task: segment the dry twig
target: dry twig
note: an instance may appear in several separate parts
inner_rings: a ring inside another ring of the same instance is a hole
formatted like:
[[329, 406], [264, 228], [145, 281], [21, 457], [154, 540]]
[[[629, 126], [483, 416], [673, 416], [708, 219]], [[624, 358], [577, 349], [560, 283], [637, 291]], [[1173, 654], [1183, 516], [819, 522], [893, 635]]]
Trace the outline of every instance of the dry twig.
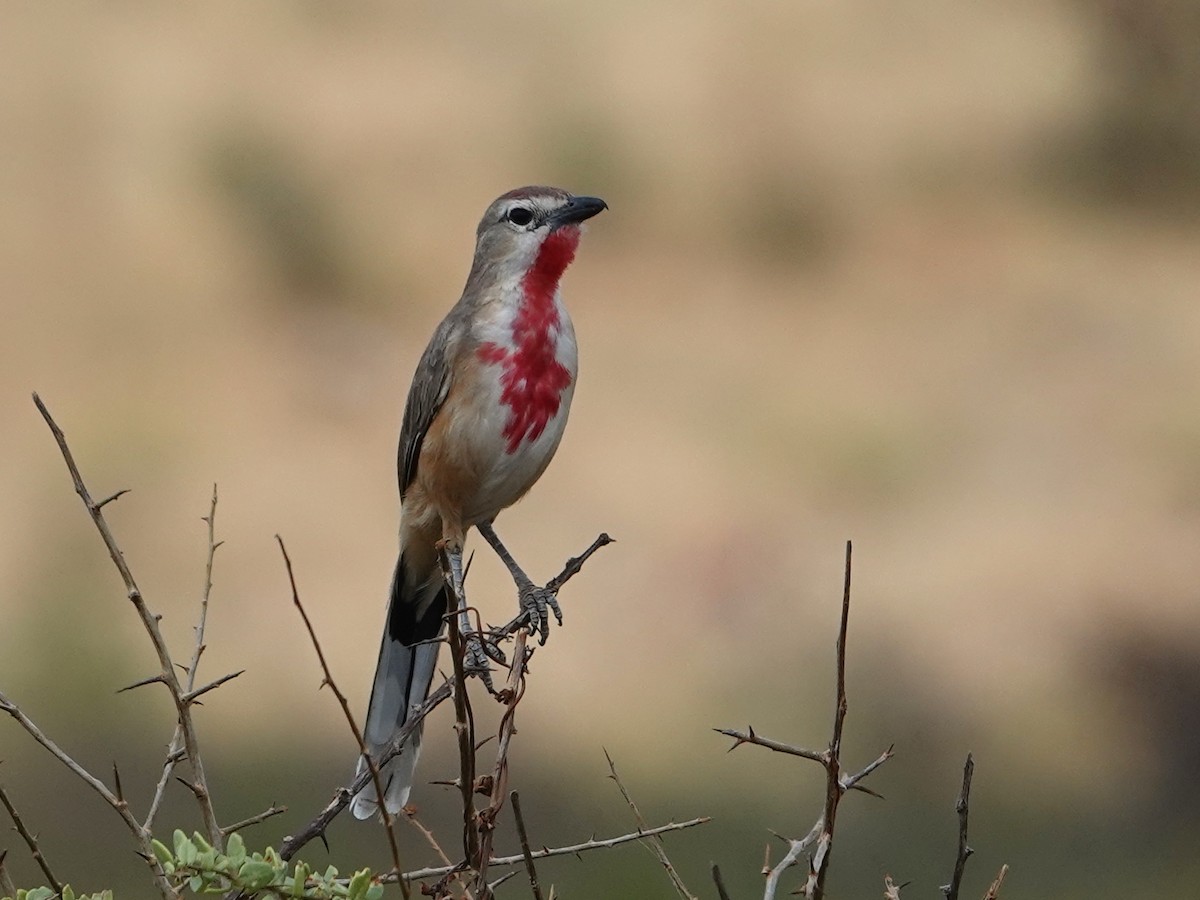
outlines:
[[962, 786], [955, 806], [959, 821], [958, 848], [951, 882], [940, 888], [948, 900], [957, 900], [967, 860], [974, 851], [968, 844], [969, 795], [974, 768], [973, 757], [969, 752], [964, 765]]
[[[370, 769], [364, 769], [348, 786], [337, 788], [332, 800], [302, 829], [294, 835], [286, 837], [279, 851], [281, 860], [290, 861], [302, 847], [314, 839], [323, 836], [329, 825], [349, 804], [354, 795], [369, 783], [372, 777]], [[447, 681], [432, 692], [419, 709], [405, 722], [389, 747], [376, 761], [377, 767], [381, 769], [401, 752], [414, 731], [419, 728], [425, 717], [440, 704], [450, 698], [452, 691], [452, 682]]]
[[[645, 843], [649, 846], [666, 872], [678, 894], [685, 900], [698, 900], [688, 889], [667, 855], [660, 837], [654, 836], [648, 838]], [[624, 799], [631, 810], [639, 829], [644, 830], [649, 826], [634, 801], [622, 782], [615, 767], [615, 764], [605, 748], [604, 751], [605, 757], [610, 769], [611, 777], [618, 787]]]
[[[201, 694], [194, 692], [196, 674], [200, 658], [205, 649], [204, 639], [209, 601], [211, 595], [213, 566], [216, 551], [223, 543], [215, 540], [215, 516], [218, 499], [217, 485], [214, 483], [209, 515], [203, 519], [207, 525], [208, 546], [203, 588], [201, 593], [199, 618], [195, 629], [195, 644], [190, 662], [187, 669], [186, 691], [189, 702]], [[177, 762], [183, 758], [183, 727], [177, 723], [174, 734], [169, 744], [161, 775], [143, 825], [147, 831], [152, 830], [155, 818], [163, 800], [166, 787], [170, 780]], [[225, 680], [237, 676], [227, 676]], [[217, 687], [216, 682], [209, 687]]]
[[712, 863], [710, 871], [713, 880], [718, 893], [719, 900], [731, 900], [726, 887], [719, 867], [716, 863]]
[[193, 774], [193, 782], [189, 785], [197, 799], [208, 840], [215, 847], [222, 848], [224, 843], [208, 787], [191, 710], [191, 701], [185, 699], [185, 690], [178, 679], [173, 661], [159, 626], [159, 619], [149, 609], [120, 548], [102, 513], [103, 506], [120, 496], [119, 492], [98, 503], [92, 499], [61, 430], [36, 392], [32, 398], [52, 433], [68, 468], [76, 490], [101, 536], [112, 560], [125, 585], [128, 598], [133, 604], [153, 645], [159, 660], [162, 682], [168, 689], [175, 706], [184, 746]]
[[156, 886], [164, 900], [177, 900], [180, 896], [163, 873], [151, 846], [151, 836], [131, 813], [126, 803], [117, 796], [101, 781], [84, 768], [54, 742], [7, 696], [0, 692], [0, 711], [9, 714], [38, 743], [99, 795], [122, 819], [138, 843], [138, 852], [151, 869]]
[[272, 803], [271, 807], [264, 811], [222, 828], [223, 833], [227, 836], [233, 833], [262, 822], [277, 815], [286, 813], [288, 808], [285, 806], [278, 806]]
[[15, 897], [17, 893], [17, 889], [5, 865], [5, 861], [7, 856], [7, 849], [0, 850], [0, 893], [8, 897]]
[[542, 896], [539, 881], [529, 843], [528, 836], [521, 808], [518, 791], [511, 791], [510, 797], [522, 852], [530, 885], [534, 900], [542, 900]]
[[[336, 685], [313, 626], [300, 600], [291, 561], [281, 536], [275, 535], [285, 563], [294, 605], [300, 614], [311, 640], [323, 673], [322, 686], [328, 685], [341, 707], [362, 756], [366, 760], [377, 798], [385, 797], [378, 764], [371, 756], [345, 696]], [[393, 862], [393, 870], [398, 873], [402, 871], [402, 867], [391, 815], [384, 804], [380, 802], [379, 807]], [[402, 891], [407, 900], [409, 893], [406, 885], [402, 884]]]
[[0, 803], [4, 806], [13, 822], [15, 829], [27, 845], [33, 858], [45, 876], [49, 885], [61, 896], [63, 890], [63, 885], [54, 874], [49, 865], [37, 842], [36, 836], [29, 832], [4, 788], [0, 785]]
[[811, 900], [820, 900], [824, 895], [838, 805], [846, 790], [857, 790], [879, 797], [877, 793], [859, 783], [894, 755], [894, 747], [890, 747], [860, 771], [850, 775], [843, 774], [840, 761], [843, 729], [848, 706], [845, 682], [845, 662], [849, 612], [852, 564], [852, 545], [848, 540], [846, 550], [841, 614], [836, 649], [836, 698], [832, 734], [827, 750], [815, 751], [763, 737], [750, 728], [744, 732], [731, 729], [714, 729], [735, 740], [732, 750], [744, 744], [759, 745], [780, 753], [797, 756], [819, 762], [826, 771], [826, 796], [822, 813], [808, 835], [801, 839], [787, 839], [788, 851], [778, 863], [771, 866], [768, 849], [763, 871], [765, 877], [764, 900], [774, 900], [780, 879], [785, 870], [798, 862], [802, 854], [812, 847], [807, 878], [799, 893]]
[[473, 714], [467, 689], [464, 662], [466, 643], [460, 625], [460, 615], [466, 612], [466, 598], [457, 596], [453, 578], [449, 577], [449, 564], [443, 549], [443, 568], [447, 574], [446, 583], [452, 602], [453, 609], [447, 610], [448, 637], [454, 674], [453, 695], [455, 710], [455, 729], [459, 750], [460, 768], [458, 782], [463, 811], [463, 844], [465, 859], [470, 867], [478, 873], [480, 860], [479, 837], [476, 825], [477, 814], [474, 803], [475, 777], [475, 747]]
[[485, 899], [491, 896], [491, 888], [486, 885], [486, 876], [494, 839], [496, 820], [502, 808], [507, 789], [508, 777], [508, 754], [515, 728], [516, 709], [524, 695], [526, 668], [532, 650], [527, 650], [526, 645], [529, 630], [524, 628], [517, 631], [508, 681], [500, 696], [506, 707], [499, 726], [496, 760], [491, 779], [490, 801], [487, 808], [478, 813], [476, 820], [479, 835], [477, 888]]
[[1008, 869], [1008, 864], [1003, 864], [996, 878], [990, 886], [983, 899], [984, 900], [997, 900], [1000, 888], [1007, 873]]
[[[588, 851], [615, 847], [630, 842], [643, 840], [647, 837], [690, 828], [710, 822], [712, 817], [700, 817], [677, 823], [671, 823], [606, 839], [592, 839], [578, 844], [554, 848], [545, 848], [531, 852], [530, 856], [535, 860], [568, 855], [574, 855]], [[405, 873], [402, 877], [408, 881], [441, 877], [465, 869], [466, 863], [460, 863], [459, 865], [427, 868]], [[524, 853], [502, 857], [494, 857], [489, 860], [489, 867], [520, 865], [525, 863]], [[386, 883], [391, 883], [397, 880], [395, 876], [389, 875], [380, 880]]]

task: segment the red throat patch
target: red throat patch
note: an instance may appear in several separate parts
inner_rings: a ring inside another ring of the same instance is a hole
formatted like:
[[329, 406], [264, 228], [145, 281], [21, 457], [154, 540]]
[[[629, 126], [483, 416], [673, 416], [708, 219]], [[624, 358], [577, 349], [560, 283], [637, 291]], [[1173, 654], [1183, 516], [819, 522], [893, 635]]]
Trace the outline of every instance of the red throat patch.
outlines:
[[506, 453], [514, 454], [523, 441], [535, 441], [560, 408], [562, 392], [571, 384], [571, 374], [555, 357], [559, 316], [555, 304], [555, 296], [560, 278], [574, 258], [580, 239], [580, 229], [576, 226], [564, 226], [548, 235], [539, 249], [536, 259], [522, 280], [522, 302], [513, 323], [513, 351], [491, 342], [483, 343], [476, 351], [480, 361], [503, 366], [501, 402], [510, 409], [503, 433], [507, 440]]

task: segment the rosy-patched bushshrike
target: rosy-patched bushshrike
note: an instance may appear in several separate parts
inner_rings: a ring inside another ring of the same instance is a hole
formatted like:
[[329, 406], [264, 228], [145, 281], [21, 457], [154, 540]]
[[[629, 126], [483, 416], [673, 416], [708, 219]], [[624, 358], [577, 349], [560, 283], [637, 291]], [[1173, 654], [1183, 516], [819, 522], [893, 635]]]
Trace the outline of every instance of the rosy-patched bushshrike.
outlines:
[[[511, 190], [491, 203], [478, 226], [474, 258], [463, 294], [438, 327], [419, 361], [408, 395], [397, 453], [401, 510], [398, 559], [391, 584], [389, 607], [363, 735], [372, 758], [379, 758], [414, 711], [424, 703], [432, 683], [445, 616], [453, 610], [440, 559], [443, 548], [460, 597], [463, 541], [474, 525], [506, 562], [517, 583], [520, 606], [544, 643], [549, 629], [548, 610], [562, 622], [555, 596], [534, 585], [503, 548], [491, 525], [498, 513], [518, 501], [540, 477], [554, 455], [565, 427], [577, 377], [577, 347], [573, 326], [561, 298], [559, 280], [575, 256], [584, 221], [608, 208], [603, 200], [538, 185]], [[386, 810], [397, 813], [407, 802], [422, 738], [419, 729], [410, 736], [401, 754], [381, 770]], [[371, 782], [353, 798], [354, 816], [368, 819], [379, 807]], [[368, 767], [360, 757], [358, 773]]]

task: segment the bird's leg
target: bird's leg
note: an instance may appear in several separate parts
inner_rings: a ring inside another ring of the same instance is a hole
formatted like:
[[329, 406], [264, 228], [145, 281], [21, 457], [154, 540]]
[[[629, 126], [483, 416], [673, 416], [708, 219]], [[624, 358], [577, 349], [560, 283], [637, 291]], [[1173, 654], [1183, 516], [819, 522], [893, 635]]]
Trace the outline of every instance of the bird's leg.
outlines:
[[469, 674], [476, 674], [481, 678], [490, 693], [494, 693], [490, 667], [486, 657], [490, 655], [486, 640], [472, 625], [468, 611], [465, 591], [462, 553], [463, 549], [461, 541], [447, 539], [443, 545], [450, 576], [450, 588], [455, 601], [459, 632], [462, 636], [464, 649], [464, 671]]
[[549, 611], [553, 613], [560, 627], [563, 621], [561, 611], [554, 592], [534, 584], [530, 578], [526, 575], [500, 540], [490, 521], [477, 524], [479, 532], [494, 550], [510, 572], [517, 586], [520, 609], [525, 616], [532, 633], [539, 634], [539, 644], [545, 644], [549, 633]]

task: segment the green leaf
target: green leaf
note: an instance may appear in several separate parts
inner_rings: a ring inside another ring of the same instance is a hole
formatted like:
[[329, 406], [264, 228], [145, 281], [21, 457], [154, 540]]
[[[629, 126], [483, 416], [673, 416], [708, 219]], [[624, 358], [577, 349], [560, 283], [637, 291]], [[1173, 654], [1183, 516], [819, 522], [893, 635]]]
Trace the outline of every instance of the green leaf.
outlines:
[[252, 890], [259, 890], [271, 884], [277, 874], [274, 866], [267, 862], [252, 859], [246, 861], [239, 870], [238, 875], [239, 880], [244, 888]]
[[213, 849], [212, 845], [208, 843], [204, 837], [198, 832], [194, 832], [192, 839], [192, 841], [202, 854]]
[[157, 839], [152, 839], [151, 844], [155, 856], [161, 865], [175, 860], [171, 851], [167, 846]]
[[305, 885], [309, 871], [308, 865], [299, 861], [296, 865], [291, 895], [296, 898], [304, 897]]
[[229, 859], [236, 862], [239, 867], [246, 857], [246, 850], [243, 838], [239, 833], [235, 832], [229, 836], [226, 848], [226, 854]]
[[68, 885], [64, 885], [63, 888], [61, 900], [75, 900], [75, 894], [72, 888]]
[[364, 900], [366, 891], [370, 883], [370, 872], [367, 868], [354, 874], [349, 881], [347, 894], [348, 900]]
[[194, 842], [178, 828], [174, 833], [174, 846], [177, 865], [194, 866], [199, 858], [199, 852]]
[[201, 875], [197, 874], [191, 877], [188, 882], [189, 888], [193, 893], [199, 893], [204, 885], [204, 879]]
[[365, 900], [381, 900], [384, 893], [384, 886], [380, 883], [375, 882], [371, 884], [366, 893]]

